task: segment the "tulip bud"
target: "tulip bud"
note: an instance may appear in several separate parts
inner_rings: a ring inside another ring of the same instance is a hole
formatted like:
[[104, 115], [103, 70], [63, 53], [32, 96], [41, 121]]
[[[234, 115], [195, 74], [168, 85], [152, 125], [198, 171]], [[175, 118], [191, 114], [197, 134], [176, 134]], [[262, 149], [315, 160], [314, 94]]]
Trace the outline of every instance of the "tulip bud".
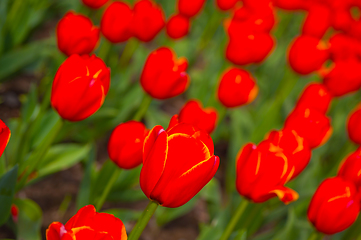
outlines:
[[329, 6], [324, 5], [320, 4], [314, 4], [309, 8], [308, 13], [302, 28], [302, 35], [306, 35], [318, 38], [322, 38], [326, 32], [331, 26], [332, 12]]
[[101, 26], [100, 26], [102, 34], [112, 43], [117, 43], [126, 41], [132, 36], [131, 29], [131, 25], [133, 17], [133, 13], [128, 4], [123, 2], [114, 2], [108, 6], [103, 15], [101, 21]]
[[288, 57], [289, 59], [289, 63], [293, 70], [298, 73], [304, 75], [309, 74], [321, 68], [324, 63], [329, 57], [330, 54], [327, 44], [321, 40], [317, 38], [309, 36], [299, 36], [293, 43], [289, 51]]
[[295, 191], [284, 186], [289, 181], [295, 177], [305, 168], [309, 161], [311, 156], [311, 152], [306, 141], [302, 138], [294, 130], [284, 130], [280, 131], [272, 131], [269, 135], [266, 140], [262, 141], [258, 146], [250, 143], [244, 146], [238, 154], [236, 161], [236, 186], [239, 193], [257, 203], [264, 202], [271, 198], [276, 196], [285, 203], [297, 200], [298, 195]]
[[77, 55], [73, 55], [66, 59], [59, 68], [55, 76], [52, 87], [51, 100], [51, 105], [58, 113], [62, 118], [71, 121], [81, 121], [95, 113], [102, 105], [109, 88], [110, 82], [110, 69], [106, 67], [106, 66], [102, 60], [94, 55], [90, 56], [85, 55], [81, 56]]
[[343, 61], [347, 60], [351, 58], [357, 58], [357, 53], [361, 52], [360, 51], [356, 49], [360, 49], [360, 44], [353, 38], [345, 34], [339, 33], [332, 36], [329, 41], [331, 54], [331, 58], [335, 61], [337, 62], [339, 61]]
[[154, 98], [159, 99], [165, 99], [169, 98], [174, 97], [184, 92], [187, 88], [189, 84], [189, 77], [185, 71], [186, 71], [188, 64], [186, 59], [182, 57], [183, 58], [176, 59], [175, 53], [170, 49], [166, 47], [161, 47], [150, 54], [147, 59], [141, 75], [140, 83], [145, 91]]
[[229, 10], [235, 7], [237, 2], [239, 2], [239, 0], [216, 0], [216, 2], [217, 6], [220, 10], [225, 11]]
[[273, 0], [272, 3], [273, 1], [274, 6], [285, 10], [307, 10], [312, 6], [312, 2], [311, 1], [297, 0]]
[[189, 100], [183, 107], [180, 111], [178, 119], [180, 123], [181, 122], [193, 125], [202, 130], [208, 132], [206, 133], [211, 134], [215, 128], [216, 123], [217, 119], [217, 111], [213, 108], [206, 108], [202, 109], [201, 103], [199, 101], [195, 100]]
[[225, 72], [221, 78], [218, 89], [218, 98], [221, 103], [225, 106], [229, 108], [236, 107], [252, 102], [256, 97], [258, 93], [258, 88], [254, 79], [249, 72], [242, 69], [234, 68], [230, 68]]
[[46, 240], [62, 240], [77, 239], [81, 240], [84, 239], [91, 240], [89, 239], [100, 240], [110, 239], [119, 240], [127, 240], [126, 230], [122, 221], [111, 214], [105, 213], [97, 213], [93, 205], [87, 205], [82, 208], [64, 225], [59, 222], [53, 222], [46, 231]]
[[98, 27], [93, 26], [91, 20], [85, 16], [78, 14], [76, 14], [70, 11], [64, 15], [64, 16], [59, 22], [56, 29], [57, 35], [57, 42], [59, 50], [68, 56], [73, 54], [77, 54], [81, 55], [84, 54], [88, 54], [92, 52], [96, 46], [99, 40], [100, 33]]
[[[333, 8], [332, 19], [332, 25], [335, 30], [344, 32], [348, 32], [354, 21], [351, 14], [349, 9], [346, 9], [338, 6]], [[349, 1], [344, 1], [345, 3]]]
[[178, 0], [178, 12], [182, 15], [189, 18], [193, 17], [198, 14], [201, 10], [205, 2], [205, 0]]
[[166, 131], [160, 126], [155, 126], [145, 139], [143, 151], [143, 165], [140, 176], [140, 186], [146, 196], [150, 199], [159, 203], [161, 206], [175, 208], [183, 205], [196, 195], [214, 176], [219, 166], [219, 158], [214, 155], [214, 148], [212, 139], [207, 133], [191, 125], [184, 123], [175, 124], [174, 126], [170, 126]]
[[128, 121], [128, 122], [120, 124], [114, 129], [110, 137], [108, 144], [108, 153], [111, 160], [121, 168], [127, 169], [131, 169], [136, 167], [142, 163], [143, 155], [143, 145], [145, 137], [149, 132], [143, 123], [135, 121]]
[[190, 22], [189, 18], [185, 17], [184, 16], [180, 14], [175, 14], [177, 15], [173, 15], [168, 21], [166, 27], [166, 31], [169, 37], [173, 38], [174, 39], [178, 39], [183, 37], [187, 35], [189, 31], [190, 26]]
[[323, 114], [326, 114], [332, 99], [332, 96], [326, 87], [322, 84], [314, 83], [310, 83], [305, 89], [301, 95], [296, 105], [296, 109], [301, 108], [311, 108], [318, 111]]
[[345, 61], [336, 61], [330, 72], [326, 74], [323, 80], [324, 84], [333, 95], [337, 97], [359, 90], [361, 87], [361, 71], [357, 70], [361, 68], [361, 63], [359, 60], [351, 58]]
[[11, 205], [11, 209], [10, 213], [11, 211], [11, 216], [14, 223], [17, 223], [18, 221], [19, 210], [17, 206], [14, 204]]
[[134, 36], [140, 40], [144, 42], [148, 42], [154, 39], [154, 38], [161, 30], [165, 25], [165, 19], [163, 11], [161, 7], [157, 5], [151, 0], [140, 0], [136, 2], [133, 9], [134, 15], [132, 25], [132, 31]]
[[97, 9], [101, 7], [106, 3], [109, 1], [107, 0], [82, 0], [83, 4], [84, 4], [89, 7], [92, 8]]
[[329, 178], [322, 182], [316, 191], [312, 199], [308, 209], [308, 217], [311, 222], [316, 228], [319, 231], [326, 234], [334, 234], [344, 230], [353, 224], [359, 214], [360, 208], [360, 196], [358, 196], [356, 189], [353, 183], [338, 177]]
[[0, 119], [0, 157], [1, 157], [10, 139], [11, 133], [10, 129], [6, 126], [4, 122]]
[[341, 177], [342, 179], [350, 181], [354, 183], [359, 192], [361, 191], [361, 147], [359, 147], [356, 151], [349, 155], [343, 162], [338, 172], [337, 176]]
[[359, 106], [356, 110], [352, 112], [348, 120], [347, 126], [349, 138], [355, 143], [359, 145], [361, 145], [361, 106]]
[[330, 124], [330, 119], [326, 116], [318, 111], [312, 108], [298, 108], [293, 111], [287, 118], [285, 122], [285, 129], [295, 130], [297, 133], [307, 141], [311, 149], [318, 147], [324, 144], [328, 140], [332, 133], [332, 128]]

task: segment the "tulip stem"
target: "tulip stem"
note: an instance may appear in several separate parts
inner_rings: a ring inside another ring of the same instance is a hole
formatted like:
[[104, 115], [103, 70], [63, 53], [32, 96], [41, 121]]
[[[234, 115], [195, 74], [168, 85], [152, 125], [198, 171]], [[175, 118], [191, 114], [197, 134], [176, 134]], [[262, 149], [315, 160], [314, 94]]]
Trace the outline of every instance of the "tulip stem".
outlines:
[[125, 46], [121, 56], [119, 60], [118, 66], [120, 69], [127, 65], [133, 55], [139, 44], [139, 41], [135, 39], [132, 38], [128, 40]]
[[316, 231], [314, 231], [310, 236], [308, 240], [321, 240], [323, 237], [324, 236]]
[[100, 197], [95, 206], [98, 212], [99, 211], [100, 211], [108, 195], [114, 184], [118, 178], [120, 174], [122, 169], [116, 166], [114, 166], [114, 171], [106, 185], [101, 196]]
[[146, 208], [143, 212], [141, 216], [138, 220], [138, 221], [132, 230], [129, 236], [128, 240], [138, 240], [149, 221], [152, 216], [157, 208], [159, 204], [153, 201], [150, 201]]
[[227, 226], [226, 229], [220, 239], [221, 240], [228, 240], [228, 239], [243, 213], [248, 205], [249, 202], [246, 200], [242, 199], [242, 200], [236, 211], [233, 216], [231, 220]]
[[149, 107], [152, 100], [152, 97], [150, 95], [146, 94], [144, 94], [143, 98], [138, 110], [134, 116], [132, 120], [139, 121], [142, 119], [146, 112]]

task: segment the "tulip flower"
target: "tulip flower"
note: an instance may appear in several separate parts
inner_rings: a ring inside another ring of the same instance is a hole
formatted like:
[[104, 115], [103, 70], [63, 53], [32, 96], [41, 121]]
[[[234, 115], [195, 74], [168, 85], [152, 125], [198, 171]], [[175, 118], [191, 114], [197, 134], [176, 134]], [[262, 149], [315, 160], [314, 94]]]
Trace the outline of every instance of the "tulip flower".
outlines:
[[183, 58], [176, 59], [175, 53], [170, 49], [166, 47], [161, 47], [150, 54], [147, 59], [144, 67], [141, 76], [140, 82], [143, 88], [148, 94], [154, 98], [159, 99], [165, 99], [169, 98], [174, 97], [184, 92], [187, 88], [189, 84], [189, 77], [185, 71], [186, 71], [188, 64], [186, 59], [182, 57]]
[[126, 240], [127, 236], [126, 231], [124, 225], [121, 220], [115, 217], [111, 214], [105, 213], [97, 213], [93, 205], [87, 205], [82, 208], [64, 225], [59, 222], [53, 222], [46, 231], [46, 240], [69, 240], [73, 239], [80, 240]]
[[307, 16], [303, 25], [302, 31], [302, 35], [306, 35], [318, 38], [322, 38], [328, 29], [331, 27], [332, 11], [329, 6], [320, 4], [312, 4], [309, 9]]
[[348, 120], [347, 126], [349, 138], [355, 143], [359, 145], [361, 145], [361, 107], [359, 107], [353, 112], [352, 112]]
[[229, 10], [236, 6], [237, 2], [239, 2], [239, 0], [216, 0], [216, 2], [217, 6], [220, 10], [225, 11]]
[[330, 124], [330, 119], [326, 116], [318, 111], [312, 108], [298, 108], [293, 111], [287, 118], [285, 122], [285, 129], [295, 130], [301, 137], [305, 138], [309, 145], [311, 149], [318, 147], [324, 144], [328, 140], [332, 133], [332, 128]]
[[133, 10], [134, 14], [132, 24], [132, 32], [135, 37], [144, 42], [148, 42], [154, 39], [154, 38], [161, 30], [165, 25], [165, 17], [162, 8], [154, 3], [153, 1], [149, 0], [140, 0], [135, 3]]
[[213, 108], [205, 108], [203, 109], [200, 102], [196, 100], [190, 100], [184, 105], [180, 111], [179, 116], [178, 118], [179, 122], [187, 123], [197, 127], [198, 128], [205, 131], [209, 134], [211, 134], [215, 128], [217, 119], [217, 111]]
[[18, 222], [19, 209], [18, 208], [15, 204], [13, 204], [11, 205], [11, 209], [10, 211], [13, 222], [16, 223]]
[[108, 153], [111, 160], [121, 168], [127, 169], [131, 169], [136, 167], [142, 163], [143, 155], [143, 146], [144, 140], [149, 131], [148, 131], [143, 123], [135, 121], [128, 121], [128, 122], [120, 124], [114, 129], [110, 137], [108, 144]]
[[59, 22], [56, 29], [57, 37], [57, 42], [59, 50], [68, 56], [73, 54], [77, 54], [81, 55], [84, 54], [88, 54], [92, 52], [96, 46], [99, 40], [100, 34], [99, 28], [94, 26], [89, 18], [80, 14], [76, 14], [71, 11], [65, 14], [65, 15]]
[[107, 0], [82, 0], [83, 4], [84, 4], [89, 7], [92, 8], [97, 9], [101, 7], [106, 3], [109, 1]]
[[249, 143], [243, 147], [238, 154], [236, 161], [236, 186], [239, 193], [243, 196], [257, 203], [264, 202], [271, 198], [276, 196], [286, 204], [293, 201], [297, 200], [298, 195], [295, 191], [284, 186], [289, 181], [295, 177], [305, 168], [309, 161], [311, 156], [311, 152], [307, 142], [293, 130], [284, 130], [280, 131], [274, 131], [270, 133], [266, 140], [262, 141], [257, 147], [255, 144]]
[[361, 190], [361, 147], [359, 147], [356, 151], [349, 155], [342, 163], [337, 175], [345, 180], [347, 180], [353, 182], [358, 189], [359, 193]]
[[1, 157], [10, 139], [11, 132], [10, 131], [10, 130], [1, 119], [0, 122], [0, 157]]
[[346, 61], [351, 58], [357, 58], [357, 54], [361, 53], [360, 52], [360, 45], [357, 40], [345, 34], [339, 33], [338, 34], [334, 34], [329, 40], [331, 56], [332, 60], [336, 62], [339, 61]]
[[95, 113], [102, 105], [109, 88], [110, 82], [110, 69], [106, 67], [106, 66], [102, 60], [94, 55], [90, 56], [85, 55], [81, 56], [77, 55], [73, 55], [65, 60], [58, 70], [53, 81], [51, 97], [51, 105], [58, 113], [62, 118], [71, 121], [81, 121]]
[[249, 72], [238, 68], [231, 68], [226, 70], [221, 78], [218, 89], [218, 98], [221, 103], [225, 106], [229, 108], [236, 107], [252, 102], [256, 97], [258, 93], [258, 88], [254, 79]]
[[166, 132], [161, 126], [155, 126], [145, 139], [143, 151], [143, 165], [140, 176], [140, 186], [146, 196], [151, 200], [157, 202], [160, 206], [175, 208], [183, 205], [196, 195], [214, 176], [219, 166], [219, 158], [214, 155], [214, 148], [212, 139], [207, 133], [189, 124], [172, 121]]
[[133, 13], [131, 9], [127, 3], [123, 2], [118, 2], [116, 1], [109, 5], [102, 16], [100, 29], [102, 33], [110, 42], [115, 43], [123, 42], [128, 40], [132, 35], [131, 29], [131, 25], [133, 17]]
[[314, 71], [319, 70], [327, 59], [329, 58], [330, 54], [327, 44], [321, 40], [317, 38], [309, 36], [299, 36], [293, 43], [289, 51], [288, 57], [289, 59], [289, 63], [293, 70], [298, 73], [304, 75], [312, 73]]
[[178, 0], [178, 12], [182, 15], [189, 18], [193, 17], [198, 14], [201, 10], [204, 4], [205, 4], [205, 0]]
[[297, 0], [274, 0], [272, 1], [274, 5], [274, 6], [285, 10], [308, 10], [312, 3], [311, 1]]
[[175, 14], [177, 15], [173, 15], [168, 21], [166, 27], [166, 31], [169, 37], [173, 38], [174, 39], [178, 39], [183, 37], [187, 35], [189, 31], [190, 25], [190, 19], [180, 14]]
[[334, 96], [339, 97], [358, 90], [361, 88], [361, 72], [357, 70], [361, 68], [361, 61], [351, 58], [345, 61], [336, 61], [331, 69], [331, 71], [327, 73], [324, 77], [323, 82], [328, 89]]
[[335, 177], [333, 178], [329, 178], [322, 182], [316, 191], [312, 199], [308, 209], [308, 218], [318, 231], [327, 234], [334, 234], [344, 230], [351, 226], [358, 216], [360, 209], [360, 197], [353, 183], [349, 181], [345, 180], [340, 177]]
[[301, 108], [311, 108], [318, 111], [323, 114], [326, 114], [332, 99], [332, 96], [326, 87], [322, 84], [314, 83], [310, 83], [305, 89], [301, 95], [296, 105], [296, 109]]

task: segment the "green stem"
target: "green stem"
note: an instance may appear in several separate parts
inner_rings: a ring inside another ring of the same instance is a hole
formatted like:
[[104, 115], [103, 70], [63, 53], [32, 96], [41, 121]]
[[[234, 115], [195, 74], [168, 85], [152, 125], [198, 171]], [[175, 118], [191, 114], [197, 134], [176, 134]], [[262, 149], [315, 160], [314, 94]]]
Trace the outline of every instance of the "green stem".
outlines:
[[101, 46], [100, 47], [99, 51], [98, 52], [98, 57], [102, 59], [105, 62], [107, 62], [107, 58], [112, 46], [112, 43], [105, 39], [104, 39]]
[[243, 213], [247, 206], [249, 202], [248, 201], [243, 199], [238, 207], [231, 220], [227, 226], [227, 227], [220, 239], [221, 240], [228, 240], [229, 237], [233, 231], [234, 228], [238, 222]]
[[35, 149], [26, 161], [30, 163], [24, 171], [25, 171], [18, 184], [16, 190], [17, 191], [21, 190], [26, 184], [26, 182], [29, 176], [40, 164], [43, 158], [46, 154], [55, 138], [58, 134], [63, 124], [63, 120], [59, 116], [59, 118], [47, 135], [43, 140]]
[[323, 235], [316, 231], [314, 231], [310, 236], [308, 239], [309, 240], [321, 240], [323, 237]]
[[120, 69], [127, 65], [133, 55], [139, 44], [139, 41], [133, 38], [132, 38], [128, 40], [121, 56], [119, 60], [118, 66]]
[[103, 192], [95, 206], [98, 212], [100, 211], [108, 195], [114, 184], [118, 178], [120, 174], [122, 169], [118, 168], [120, 167], [115, 166], [116, 169], [114, 171], [110, 179], [105, 187]]
[[143, 98], [138, 110], [134, 116], [132, 120], [139, 121], [142, 119], [150, 105], [151, 102], [153, 98], [149, 95], [148, 94], [144, 94]]
[[154, 213], [158, 206], [158, 203], [154, 202], [155, 201], [150, 201], [148, 205], [144, 211], [143, 212], [141, 216], [131, 232], [128, 238], [128, 240], [138, 240], [147, 224]]

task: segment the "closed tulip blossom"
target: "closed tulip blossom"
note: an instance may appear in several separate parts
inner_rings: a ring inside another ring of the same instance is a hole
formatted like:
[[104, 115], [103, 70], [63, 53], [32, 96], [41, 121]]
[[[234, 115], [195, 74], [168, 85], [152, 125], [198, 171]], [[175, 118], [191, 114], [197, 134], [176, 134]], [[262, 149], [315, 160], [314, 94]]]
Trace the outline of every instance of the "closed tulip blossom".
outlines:
[[256, 97], [258, 93], [258, 87], [253, 77], [250, 73], [245, 70], [237, 68], [229, 68], [222, 76], [218, 88], [218, 98], [221, 103], [225, 106], [229, 108], [243, 106], [241, 105], [247, 104], [253, 101]]
[[120, 124], [114, 129], [110, 137], [108, 144], [108, 153], [111, 160], [121, 168], [127, 169], [131, 169], [136, 167], [142, 163], [143, 155], [143, 146], [144, 140], [149, 131], [148, 130], [143, 123], [135, 121], [128, 121], [128, 122]]
[[116, 1], [109, 5], [102, 16], [100, 28], [102, 33], [110, 42], [115, 43], [123, 42], [128, 40], [132, 35], [131, 29], [131, 25], [133, 17], [133, 11], [126, 2], [120, 2]]
[[346, 34], [341, 33], [337, 33], [332, 36], [329, 41], [330, 46], [331, 58], [334, 62], [343, 61], [348, 61], [346, 60], [357, 58], [360, 53], [361, 47], [360, 49], [360, 44], [357, 40], [357, 39], [351, 37]]
[[83, 3], [87, 6], [91, 8], [97, 9], [101, 7], [110, 0], [82, 0]]
[[308, 218], [318, 231], [327, 234], [334, 234], [344, 230], [353, 224], [354, 221], [356, 220], [360, 210], [360, 194], [357, 193], [355, 185], [351, 182], [340, 177], [336, 177], [332, 178], [329, 178], [322, 182], [316, 191], [312, 199], [308, 209]]
[[316, 110], [323, 114], [327, 114], [326, 113], [329, 108], [331, 101], [333, 97], [332, 96], [328, 90], [323, 84], [313, 83], [307, 86], [301, 95], [299, 99], [296, 104], [296, 108], [311, 108]]
[[140, 186], [146, 196], [151, 200], [156, 202], [161, 206], [173, 208], [181, 206], [188, 202], [192, 198], [214, 177], [219, 165], [219, 158], [214, 155], [214, 148], [212, 139], [207, 133], [189, 124], [172, 121], [167, 130], [165, 130], [160, 126], [155, 126], [149, 133], [144, 142], [143, 165], [140, 176]]
[[313, 37], [309, 36], [299, 36], [293, 43], [289, 51], [288, 57], [289, 59], [289, 63], [293, 70], [298, 73], [304, 75], [309, 74], [315, 71], [320, 69], [327, 59], [329, 58], [330, 54], [327, 44], [318, 38]]
[[178, 10], [180, 14], [189, 18], [193, 17], [198, 14], [201, 10], [206, 1], [204, 0], [178, 0]]
[[10, 131], [10, 130], [1, 119], [0, 122], [0, 157], [1, 157], [10, 139], [11, 132]]
[[298, 108], [293, 111], [287, 118], [285, 122], [285, 129], [295, 130], [301, 137], [305, 138], [309, 145], [311, 149], [318, 147], [324, 144], [328, 140], [332, 133], [332, 128], [330, 124], [330, 119], [326, 116], [318, 111], [312, 108]]
[[64, 16], [59, 22], [56, 29], [57, 37], [57, 42], [59, 50], [68, 56], [73, 54], [77, 54], [81, 55], [84, 54], [88, 54], [92, 52], [96, 46], [99, 40], [100, 34], [99, 28], [94, 26], [89, 18], [87, 17], [70, 11], [64, 15]]
[[165, 99], [169, 98], [174, 97], [184, 92], [187, 88], [189, 84], [190, 79], [186, 72], [188, 65], [187, 59], [183, 57], [177, 59], [175, 53], [170, 49], [166, 47], [161, 47], [150, 54], [147, 59], [141, 75], [140, 82], [145, 92], [154, 98], [159, 99]]
[[319, 39], [323, 37], [327, 30], [331, 27], [332, 19], [332, 11], [330, 7], [326, 5], [322, 4], [312, 4], [308, 11], [308, 13], [302, 28], [302, 35], [306, 35], [315, 37]]
[[360, 106], [354, 111], [353, 111], [349, 117], [347, 125], [348, 135], [351, 140], [355, 143], [359, 145], [361, 145], [361, 106]]
[[53, 81], [51, 96], [51, 105], [58, 113], [62, 118], [71, 121], [81, 121], [95, 113], [102, 105], [109, 88], [110, 82], [110, 69], [106, 66], [102, 60], [94, 55], [90, 56], [85, 55], [81, 56], [77, 55], [73, 55], [65, 60], [58, 70]]
[[343, 162], [338, 172], [337, 176], [341, 177], [345, 180], [346, 180], [350, 181], [354, 183], [359, 192], [361, 191], [361, 147], [359, 147], [356, 151], [349, 155]]
[[240, 2], [240, 0], [216, 0], [216, 4], [217, 6], [220, 10], [225, 11], [229, 10], [236, 6], [237, 2]]
[[183, 37], [187, 35], [189, 31], [190, 25], [190, 19], [180, 14], [175, 14], [177, 15], [173, 15], [168, 21], [166, 27], [166, 31], [168, 36], [173, 39], [178, 39]]
[[126, 231], [124, 225], [121, 220], [115, 217], [111, 214], [105, 213], [97, 213], [93, 205], [87, 205], [79, 210], [65, 225], [59, 222], [53, 222], [46, 231], [46, 239], [49, 240], [117, 240], [126, 240], [127, 236]]
[[201, 103], [196, 100], [190, 100], [184, 105], [180, 111], [178, 119], [179, 119], [179, 122], [182, 122], [194, 125], [195, 126], [200, 129], [205, 131], [209, 134], [211, 134], [215, 128], [217, 119], [217, 111], [213, 108], [202, 108]]
[[133, 10], [134, 14], [131, 28], [132, 30], [132, 34], [141, 41], [148, 42], [154, 39], [155, 37], [161, 30], [165, 25], [165, 17], [162, 8], [152, 1], [150, 0], [140, 0], [135, 3]]
[[263, 202], [273, 197], [277, 197], [285, 203], [289, 203], [298, 199], [298, 195], [295, 191], [284, 186], [289, 181], [295, 177], [305, 168], [309, 161], [311, 156], [311, 152], [306, 141], [294, 131], [286, 130], [280, 131], [272, 131], [266, 140], [262, 141], [258, 146], [254, 144], [250, 143], [243, 147], [238, 154], [236, 161], [236, 186], [239, 193], [243, 196], [257, 203]]

